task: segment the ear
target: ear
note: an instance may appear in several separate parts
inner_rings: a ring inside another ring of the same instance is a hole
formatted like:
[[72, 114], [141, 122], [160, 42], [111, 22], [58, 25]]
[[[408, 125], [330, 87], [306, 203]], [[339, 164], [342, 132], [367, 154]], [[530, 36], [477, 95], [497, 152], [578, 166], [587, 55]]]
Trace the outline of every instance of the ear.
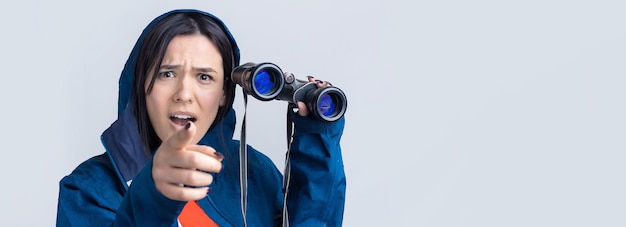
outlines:
[[220, 107], [223, 107], [225, 104], [226, 99], [226, 95], [222, 95], [221, 99], [220, 100]]

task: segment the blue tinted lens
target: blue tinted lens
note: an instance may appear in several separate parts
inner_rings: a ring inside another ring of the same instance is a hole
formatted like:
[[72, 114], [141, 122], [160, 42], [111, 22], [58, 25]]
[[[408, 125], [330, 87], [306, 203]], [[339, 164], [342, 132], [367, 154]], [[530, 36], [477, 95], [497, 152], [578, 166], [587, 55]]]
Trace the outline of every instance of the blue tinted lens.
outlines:
[[254, 77], [254, 83], [256, 90], [256, 92], [262, 95], [266, 95], [271, 92], [273, 87], [274, 87], [274, 83], [273, 79], [270, 74], [264, 70], [260, 72]]
[[336, 107], [336, 104], [330, 95], [326, 94], [324, 94], [320, 99], [318, 105], [319, 111], [320, 109], [321, 114], [327, 117], [331, 116], [334, 112]]

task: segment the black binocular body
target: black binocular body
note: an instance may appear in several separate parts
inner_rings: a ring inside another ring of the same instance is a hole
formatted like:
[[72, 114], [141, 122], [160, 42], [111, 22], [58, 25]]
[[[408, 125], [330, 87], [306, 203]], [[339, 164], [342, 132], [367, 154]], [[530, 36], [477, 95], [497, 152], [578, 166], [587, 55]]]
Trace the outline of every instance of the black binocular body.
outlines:
[[250, 95], [261, 101], [280, 100], [286, 101], [294, 104], [300, 101], [305, 103], [310, 113], [316, 118], [325, 121], [332, 122], [341, 118], [345, 113], [347, 106], [347, 100], [344, 92], [340, 89], [333, 86], [317, 87], [316, 83], [297, 79], [292, 73], [284, 73], [277, 65], [268, 62], [256, 64], [256, 63], [249, 62], [236, 67], [231, 74], [231, 79], [236, 83], [242, 87], [245, 93]]

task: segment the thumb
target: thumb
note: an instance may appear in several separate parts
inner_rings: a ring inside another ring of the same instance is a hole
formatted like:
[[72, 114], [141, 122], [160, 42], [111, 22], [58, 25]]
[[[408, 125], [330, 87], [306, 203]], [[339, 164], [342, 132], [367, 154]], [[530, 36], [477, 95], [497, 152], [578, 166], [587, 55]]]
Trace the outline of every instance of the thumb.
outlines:
[[305, 103], [303, 102], [299, 102], [297, 103], [298, 109], [298, 114], [302, 116], [308, 116], [309, 112], [309, 110], [307, 108]]
[[177, 149], [182, 149], [186, 147], [192, 140], [195, 134], [196, 130], [196, 129], [195, 125], [191, 122], [187, 122], [187, 124], [183, 128], [179, 130], [168, 138], [167, 140], [167, 144], [171, 147]]

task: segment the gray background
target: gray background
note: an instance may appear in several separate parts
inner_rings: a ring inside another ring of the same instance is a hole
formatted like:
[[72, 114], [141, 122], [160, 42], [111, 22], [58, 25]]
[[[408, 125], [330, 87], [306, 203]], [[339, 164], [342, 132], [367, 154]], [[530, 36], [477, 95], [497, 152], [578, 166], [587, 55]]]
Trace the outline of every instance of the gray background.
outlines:
[[[2, 100], [2, 154], [0, 170], [3, 188], [0, 218], [5, 226], [54, 226], [58, 192], [58, 181], [85, 159], [103, 152], [98, 136], [116, 119], [117, 80], [124, 63], [142, 29], [157, 15], [174, 8], [197, 8], [213, 12], [227, 23], [242, 49], [242, 62], [270, 61], [301, 77], [312, 75], [332, 82], [347, 92], [349, 99], [346, 127], [342, 142], [348, 186], [344, 226], [626, 226], [625, 140], [626, 128], [624, 97], [626, 48], [626, 4], [621, 1], [559, 1], [555, 0], [505, 1], [253, 1], [31, 1], [2, 1], [0, 53], [3, 71], [0, 93]], [[282, 170], [285, 147], [285, 103], [250, 100], [248, 107], [248, 142], [272, 158]], [[244, 108], [240, 95], [235, 105], [241, 118]]]

